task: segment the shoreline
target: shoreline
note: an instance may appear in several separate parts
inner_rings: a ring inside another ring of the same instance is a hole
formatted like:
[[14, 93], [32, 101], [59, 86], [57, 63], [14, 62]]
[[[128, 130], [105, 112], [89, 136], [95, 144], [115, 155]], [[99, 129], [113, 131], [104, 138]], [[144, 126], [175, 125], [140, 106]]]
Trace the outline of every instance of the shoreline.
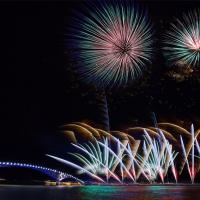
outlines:
[[77, 185], [69, 185], [71, 186], [63, 185], [57, 185], [53, 186], [43, 185], [34, 185], [16, 184], [0, 184], [0, 187], [42, 187], [47, 188], [45, 187], [55, 188], [59, 188], [64, 187], [62, 188], [79, 187], [91, 187], [95, 186], [102, 187], [120, 187], [145, 187], [143, 186], [148, 187], [157, 186], [161, 187], [172, 186], [178, 187], [183, 186], [191, 187], [198, 186], [200, 187], [200, 183], [193, 184], [187, 183], [169, 183], [165, 184], [122, 184], [124, 185], [116, 184], [95, 184]]

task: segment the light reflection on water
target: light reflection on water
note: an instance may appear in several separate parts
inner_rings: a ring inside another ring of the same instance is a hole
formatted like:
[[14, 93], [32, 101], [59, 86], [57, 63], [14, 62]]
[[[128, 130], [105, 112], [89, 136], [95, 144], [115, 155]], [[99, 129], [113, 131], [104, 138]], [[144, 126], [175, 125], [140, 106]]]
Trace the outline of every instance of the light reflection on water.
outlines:
[[200, 200], [200, 186], [175, 186], [92, 186], [70, 187], [55, 187], [33, 186], [0, 186], [0, 200], [69, 200], [129, 200]]

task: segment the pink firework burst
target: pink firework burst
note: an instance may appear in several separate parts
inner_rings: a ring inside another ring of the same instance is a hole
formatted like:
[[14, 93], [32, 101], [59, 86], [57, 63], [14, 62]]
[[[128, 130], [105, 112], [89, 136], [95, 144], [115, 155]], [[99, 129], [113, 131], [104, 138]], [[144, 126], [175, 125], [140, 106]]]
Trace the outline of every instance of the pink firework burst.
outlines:
[[77, 46], [79, 50], [79, 54], [78, 57], [83, 65], [80, 67], [80, 71], [84, 78], [90, 82], [92, 82], [99, 86], [107, 87], [107, 86], [111, 87], [115, 85], [122, 85], [127, 83], [142, 74], [142, 71], [145, 66], [150, 60], [152, 53], [152, 32], [151, 25], [147, 20], [146, 16], [142, 12], [138, 12], [133, 6], [128, 5], [121, 1], [120, 4], [111, 5], [106, 4], [93, 8], [89, 15], [85, 16], [80, 20], [81, 26], [79, 24], [79, 30], [73, 41]]

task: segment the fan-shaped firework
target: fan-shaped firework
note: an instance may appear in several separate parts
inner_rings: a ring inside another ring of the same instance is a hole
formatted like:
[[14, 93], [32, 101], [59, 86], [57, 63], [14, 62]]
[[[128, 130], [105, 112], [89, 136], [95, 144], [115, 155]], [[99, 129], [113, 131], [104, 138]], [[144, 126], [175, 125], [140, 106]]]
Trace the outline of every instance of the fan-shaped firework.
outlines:
[[81, 62], [80, 73], [89, 82], [101, 87], [111, 87], [114, 85], [120, 85], [125, 84], [140, 75], [146, 63], [149, 62], [152, 52], [152, 32], [151, 25], [144, 12], [139, 12], [130, 1], [116, 1], [115, 4], [110, 2], [102, 3], [102, 2], [98, 5], [93, 5], [91, 9], [88, 10], [87, 14], [83, 14], [74, 20], [76, 22], [73, 27], [73, 39], [71, 40], [71, 44], [77, 51], [77, 59]]
[[193, 12], [191, 12], [186, 15], [184, 14], [182, 18], [183, 19], [176, 19], [176, 22], [171, 24], [170, 30], [165, 34], [164, 41], [165, 45], [164, 50], [164, 52], [166, 56], [172, 63], [185, 65], [188, 66], [190, 65], [195, 66], [199, 66], [200, 62], [200, 10], [196, 10]]

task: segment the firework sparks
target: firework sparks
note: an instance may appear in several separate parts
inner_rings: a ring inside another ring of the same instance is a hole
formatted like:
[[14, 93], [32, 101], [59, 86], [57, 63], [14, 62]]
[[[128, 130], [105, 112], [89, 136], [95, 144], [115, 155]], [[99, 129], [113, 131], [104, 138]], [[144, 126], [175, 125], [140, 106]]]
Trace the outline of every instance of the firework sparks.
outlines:
[[165, 45], [164, 50], [164, 52], [167, 58], [174, 64], [184, 63], [184, 66], [199, 66], [200, 62], [200, 10], [194, 10], [196, 11], [186, 14], [188, 15], [183, 15], [182, 19], [177, 19], [175, 23], [172, 23], [169, 31], [165, 34], [164, 41]]
[[[132, 150], [128, 141], [123, 143], [117, 138], [113, 136], [112, 138], [117, 148], [117, 153], [115, 153], [113, 148], [110, 146], [107, 138], [102, 141], [97, 141], [96, 139], [94, 143], [89, 142], [89, 143], [83, 145], [79, 144], [71, 144], [76, 148], [84, 154], [74, 153], [70, 153], [79, 160], [79, 165], [66, 160], [53, 156], [47, 155], [74, 168], [79, 170], [78, 173], [84, 173], [92, 177], [101, 182], [105, 182], [100, 176], [105, 176], [108, 183], [111, 176], [113, 178], [121, 184], [123, 184], [125, 179], [131, 180], [134, 184], [141, 175], [146, 178], [146, 180], [150, 182], [155, 181], [159, 176], [163, 183], [168, 170], [170, 166], [177, 182], [176, 172], [174, 164], [174, 161], [177, 155], [176, 151], [172, 151], [172, 147], [168, 141], [160, 129], [160, 136], [164, 141], [161, 143], [150, 137], [146, 130], [144, 130], [145, 135], [144, 137], [143, 150], [144, 156], [137, 152], [135, 156], [135, 154]], [[130, 166], [126, 163], [127, 159], [131, 161]], [[117, 174], [121, 174], [121, 181], [119, 178]]]
[[139, 76], [145, 66], [150, 60], [152, 53], [152, 28], [151, 24], [147, 19], [146, 14], [135, 9], [131, 2], [130, 6], [126, 1], [120, 1], [114, 4], [110, 3], [101, 3], [98, 7], [94, 5], [87, 15], [83, 15], [78, 18], [78, 23], [74, 25], [73, 30], [75, 33], [72, 40], [74, 48], [78, 49], [78, 53], [76, 55], [83, 65], [80, 69], [80, 74], [89, 82], [101, 87], [111, 87], [115, 85], [120, 85], [125, 84]]
[[[172, 123], [163, 123], [158, 123], [156, 128], [151, 127], [149, 128], [135, 127], [127, 129], [131, 133], [131, 137], [124, 132], [118, 131], [111, 131], [116, 134], [114, 135], [100, 129], [96, 129], [92, 130], [90, 126], [88, 126], [91, 131], [86, 133], [91, 135], [96, 135], [97, 139], [93, 138], [89, 143], [83, 145], [77, 144], [79, 145], [72, 144], [80, 151], [85, 154], [72, 153], [80, 162], [76, 164], [69, 161], [63, 162], [66, 164], [80, 171], [77, 171], [86, 174], [102, 182], [99, 178], [103, 177], [107, 179], [103, 182], [117, 181], [121, 184], [129, 182], [134, 183], [142, 181], [147, 181], [150, 183], [160, 181], [163, 183], [169, 178], [169, 174], [178, 184], [178, 179], [184, 176], [186, 171], [190, 177], [191, 183], [197, 182], [197, 176], [200, 169], [200, 147], [199, 142], [200, 128], [195, 131], [193, 124], [192, 123], [190, 131], [178, 125]], [[144, 136], [139, 141], [134, 138], [135, 134], [141, 133], [143, 131], [142, 135]]]

